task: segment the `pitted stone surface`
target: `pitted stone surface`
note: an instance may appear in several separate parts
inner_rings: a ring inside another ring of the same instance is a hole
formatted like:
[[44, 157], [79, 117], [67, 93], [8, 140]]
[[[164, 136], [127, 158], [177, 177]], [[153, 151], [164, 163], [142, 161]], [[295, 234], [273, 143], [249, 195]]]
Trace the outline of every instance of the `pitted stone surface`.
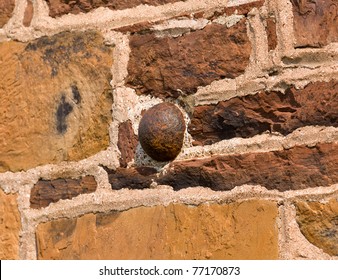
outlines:
[[43, 37], [29, 43], [5, 42], [0, 44], [0, 94], [1, 98], [0, 111], [0, 172], [9, 170], [13, 171], [24, 170], [40, 165], [50, 163], [56, 163], [67, 160], [79, 160], [94, 154], [108, 147], [109, 143], [109, 124], [111, 120], [111, 112], [112, 100], [110, 87], [112, 59], [112, 47], [105, 46], [102, 35], [93, 31], [85, 32], [65, 32], [49, 37]]
[[140, 122], [138, 134], [140, 143], [145, 152], [154, 159], [158, 161], [166, 161], [173, 160], [179, 153], [182, 147], [183, 143], [185, 128], [186, 128], [183, 116], [180, 110], [173, 104], [164, 102], [154, 106], [145, 112]]
[[60, 219], [39, 225], [36, 233], [39, 259], [278, 259], [278, 236], [276, 224], [277, 212], [277, 202], [253, 200], [222, 205], [216, 204], [205, 204], [197, 206], [189, 206], [181, 204], [171, 204], [167, 206], [141, 207], [132, 209], [122, 212], [113, 212], [106, 214], [88, 214], [72, 219]]
[[16, 200], [18, 195], [10, 194], [5, 194], [0, 188], [0, 260], [7, 260], [18, 259], [19, 255], [19, 235], [21, 228], [21, 221]]
[[297, 221], [299, 225], [301, 231], [306, 238], [313, 244], [332, 256], [338, 256], [338, 199], [333, 199], [328, 202], [324, 203], [313, 201], [297, 201], [295, 205], [297, 210]]

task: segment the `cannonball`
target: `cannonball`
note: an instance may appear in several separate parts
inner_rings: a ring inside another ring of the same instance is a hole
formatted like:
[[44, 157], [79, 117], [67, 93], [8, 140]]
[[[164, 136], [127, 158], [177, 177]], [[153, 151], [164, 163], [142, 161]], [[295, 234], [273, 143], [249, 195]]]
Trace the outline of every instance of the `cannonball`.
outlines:
[[169, 161], [175, 159], [182, 147], [183, 143], [185, 128], [185, 122], [182, 114], [178, 107], [170, 103], [165, 102], [156, 105], [147, 110], [140, 121], [138, 133], [140, 143], [144, 151], [153, 159], [159, 161]]

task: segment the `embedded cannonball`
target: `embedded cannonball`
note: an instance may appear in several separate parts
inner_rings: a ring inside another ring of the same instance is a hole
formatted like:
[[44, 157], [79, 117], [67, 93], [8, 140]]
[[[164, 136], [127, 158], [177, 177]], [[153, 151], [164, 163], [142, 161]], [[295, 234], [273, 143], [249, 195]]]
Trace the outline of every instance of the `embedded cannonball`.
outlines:
[[182, 147], [183, 143], [185, 128], [185, 123], [184, 118], [180, 110], [173, 104], [164, 102], [154, 106], [145, 112], [140, 122], [138, 133], [140, 143], [144, 151], [152, 158], [158, 161], [166, 161], [173, 160], [179, 153]]

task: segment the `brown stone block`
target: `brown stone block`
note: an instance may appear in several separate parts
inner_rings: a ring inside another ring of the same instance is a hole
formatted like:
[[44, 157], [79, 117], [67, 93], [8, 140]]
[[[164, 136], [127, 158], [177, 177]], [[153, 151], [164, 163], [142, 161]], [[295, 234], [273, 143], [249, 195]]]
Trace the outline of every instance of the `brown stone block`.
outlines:
[[198, 86], [204, 86], [209, 84], [213, 81], [225, 78], [233, 78], [243, 74], [248, 64], [251, 51], [251, 45], [247, 35], [246, 20], [242, 19], [239, 23], [229, 28], [223, 25], [217, 24], [213, 24], [207, 25], [204, 29], [185, 34], [177, 38], [168, 37], [160, 38], [152, 34], [135, 34], [130, 37], [130, 44], [131, 52], [128, 67], [129, 74], [127, 78], [127, 84], [136, 89], [138, 94], [150, 94], [157, 97], [177, 97], [183, 93], [190, 94], [196, 92]]
[[167, 206], [141, 207], [132, 209], [122, 212], [113, 212], [106, 214], [88, 214], [72, 219], [61, 219], [38, 225], [36, 233], [38, 254], [38, 259], [278, 259], [278, 236], [276, 224], [277, 208], [276, 202], [253, 200], [222, 205], [216, 204], [205, 204], [197, 206], [189, 206], [181, 204], [171, 204]]
[[34, 9], [33, 4], [31, 0], [27, 0], [27, 4], [24, 15], [23, 21], [23, 25], [27, 27], [30, 26], [33, 16], [34, 12]]
[[48, 206], [51, 202], [56, 202], [62, 199], [71, 199], [81, 194], [95, 192], [97, 185], [94, 176], [87, 176], [80, 179], [67, 179], [45, 180], [41, 180], [37, 182], [31, 190], [30, 203], [31, 208], [40, 208]]
[[112, 170], [106, 169], [107, 173], [108, 171], [109, 182], [114, 190], [118, 190], [123, 188], [136, 189], [142, 189], [149, 188], [152, 182], [155, 181], [157, 172], [156, 169], [148, 167], [138, 167], [136, 168], [117, 168], [116, 170]]
[[199, 106], [195, 108], [188, 130], [195, 140], [200, 144], [211, 144], [224, 139], [228, 139], [236, 137], [242, 137], [247, 138], [267, 131], [280, 133], [286, 135], [298, 128], [311, 125], [332, 126], [338, 127], [338, 82], [334, 80], [330, 82], [316, 82], [309, 84], [303, 89], [298, 90], [293, 87], [288, 88], [284, 94], [280, 92], [261, 92], [257, 94], [238, 97], [212, 105]]
[[19, 235], [21, 228], [21, 221], [17, 203], [16, 200], [18, 195], [10, 194], [5, 194], [0, 188], [0, 259], [5, 260], [18, 259], [19, 255]]
[[268, 51], [273, 50], [276, 48], [277, 44], [277, 38], [276, 23], [275, 18], [271, 17], [270, 17], [266, 19], [266, 29], [268, 41]]
[[112, 100], [110, 87], [112, 59], [112, 48], [105, 46], [101, 35], [93, 31], [85, 32], [65, 32], [49, 37], [43, 37], [29, 43], [5, 42], [0, 44], [0, 94], [1, 98], [0, 111], [0, 172], [24, 170], [40, 165], [50, 163], [56, 163], [67, 160], [80, 160], [107, 148], [109, 144], [109, 124], [111, 120], [111, 112]]
[[85, 13], [90, 12], [90, 11], [100, 7], [106, 7], [113, 10], [119, 10], [131, 8], [135, 7], [139, 5], [144, 4], [155, 6], [182, 1], [187, 1], [185, 0], [94, 0], [96, 1], [90, 0], [81, 0], [77, 1], [61, 0], [46, 0], [50, 10], [49, 16], [55, 17], [70, 13], [74, 14]]
[[4, 26], [8, 21], [11, 17], [15, 6], [15, 0], [1, 0], [0, 3], [0, 28]]
[[311, 243], [320, 248], [326, 253], [332, 256], [338, 256], [338, 199], [333, 199], [328, 202], [324, 203], [312, 201], [298, 201], [295, 203], [297, 211], [297, 221], [299, 226], [302, 233]]
[[230, 190], [237, 186], [248, 184], [261, 185], [269, 189], [276, 189], [280, 191], [295, 190], [323, 186], [328, 186], [338, 182], [338, 144], [334, 143], [329, 144], [318, 144], [314, 147], [297, 146], [287, 150], [258, 153], [254, 153], [223, 156], [215, 156], [203, 159], [197, 159], [178, 162], [173, 162], [164, 176], [160, 177], [156, 183], [170, 185], [176, 190], [189, 187], [198, 186], [208, 187], [214, 190]]
[[338, 2], [335, 0], [319, 0], [315, 1], [307, 0], [291, 0], [293, 6], [294, 24], [294, 28], [296, 40], [296, 47], [321, 47], [333, 42], [338, 42]]
[[138, 141], [138, 137], [135, 135], [133, 130], [131, 121], [129, 120], [125, 122], [124, 122], [119, 125], [118, 136], [118, 142], [117, 144], [119, 149], [121, 153], [120, 164], [120, 166], [125, 168], [129, 162], [133, 160], [135, 156], [135, 153]]

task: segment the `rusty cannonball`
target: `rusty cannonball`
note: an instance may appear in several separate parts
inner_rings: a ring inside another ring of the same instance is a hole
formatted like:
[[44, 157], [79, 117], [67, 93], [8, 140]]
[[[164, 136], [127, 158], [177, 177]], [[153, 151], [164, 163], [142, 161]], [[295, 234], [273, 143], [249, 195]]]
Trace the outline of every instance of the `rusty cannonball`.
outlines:
[[140, 144], [145, 152], [152, 158], [158, 161], [166, 161], [173, 160], [179, 153], [182, 147], [183, 143], [185, 128], [185, 122], [181, 111], [173, 104], [164, 102], [154, 106], [145, 112], [140, 122], [138, 132]]

